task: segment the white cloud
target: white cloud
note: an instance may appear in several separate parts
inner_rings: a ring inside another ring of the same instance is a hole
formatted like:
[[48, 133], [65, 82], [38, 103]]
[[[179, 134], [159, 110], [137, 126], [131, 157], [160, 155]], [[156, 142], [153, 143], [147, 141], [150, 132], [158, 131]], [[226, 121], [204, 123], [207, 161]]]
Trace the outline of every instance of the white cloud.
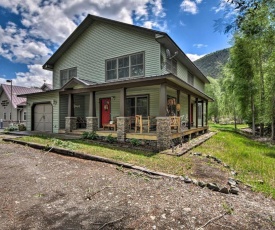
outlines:
[[180, 6], [181, 10], [185, 12], [187, 12], [193, 14], [197, 14], [198, 12], [198, 6], [196, 6], [202, 2], [202, 0], [194, 0], [196, 1], [188, 0], [183, 0]]
[[209, 45], [201, 44], [193, 44], [193, 47], [200, 48], [207, 47]]
[[28, 65], [29, 72], [17, 72], [16, 74], [16, 78], [14, 79], [13, 80], [14, 85], [18, 85], [28, 87], [35, 87], [33, 86], [39, 87], [43, 85], [44, 81], [46, 81], [46, 83], [52, 84], [52, 73], [53, 72], [42, 69], [42, 66], [38, 64], [34, 64], [36, 65]]
[[193, 54], [188, 53], [186, 54], [191, 61], [194, 61], [206, 55], [204, 53], [203, 55]]
[[0, 28], [0, 55], [12, 62], [23, 63], [28, 64], [29, 72], [23, 73], [16, 73], [17, 78], [15, 80], [18, 84], [27, 85], [31, 82], [34, 84], [40, 84], [43, 77], [52, 73], [47, 71], [39, 72], [43, 69], [38, 69], [36, 64], [43, 64], [49, 58], [52, 53], [52, 47], [59, 47], [64, 41], [74, 30], [77, 26], [88, 14], [92, 14], [116, 20], [127, 23], [133, 24], [133, 15], [138, 19], [140, 24], [150, 28], [158, 29], [163, 31], [167, 31], [167, 24], [165, 20], [165, 9], [164, 11], [162, 0], [99, 0], [75, 0], [71, 1], [61, 0], [11, 0], [0, 1], [0, 7], [10, 11], [19, 16], [21, 20], [22, 25], [17, 25], [13, 22], [10, 22]]
[[17, 27], [17, 25], [11, 22], [8, 22], [6, 28], [2, 28], [0, 25], [0, 38], [1, 36], [0, 45], [0, 55], [4, 57], [13, 62], [26, 63], [24, 64], [40, 62], [43, 57], [47, 59], [52, 52], [43, 42], [35, 40], [35, 39], [30, 37], [25, 29], [21, 29]]

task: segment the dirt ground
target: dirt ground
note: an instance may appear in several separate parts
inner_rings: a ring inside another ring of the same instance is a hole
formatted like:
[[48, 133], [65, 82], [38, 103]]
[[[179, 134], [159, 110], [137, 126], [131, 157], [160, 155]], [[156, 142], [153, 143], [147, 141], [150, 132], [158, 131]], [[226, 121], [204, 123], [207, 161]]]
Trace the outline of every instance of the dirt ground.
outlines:
[[186, 184], [179, 180], [153, 177], [134, 171], [119, 168], [113, 165], [61, 156], [53, 153], [48, 153], [12, 143], [5, 143], [0, 141], [0, 229], [212, 229], [275, 229], [275, 201], [243, 188], [239, 195], [225, 194], [211, 191], [206, 188], [201, 188], [193, 184]]

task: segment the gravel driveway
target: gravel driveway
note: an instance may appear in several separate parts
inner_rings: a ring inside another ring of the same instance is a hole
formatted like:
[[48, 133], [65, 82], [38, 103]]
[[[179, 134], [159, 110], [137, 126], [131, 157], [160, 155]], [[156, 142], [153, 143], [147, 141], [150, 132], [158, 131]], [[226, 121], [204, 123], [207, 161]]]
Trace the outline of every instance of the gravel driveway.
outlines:
[[228, 195], [211, 191], [206, 188], [203, 189], [193, 184], [186, 184], [180, 181], [172, 179], [151, 177], [136, 171], [126, 170], [112, 165], [61, 156], [53, 153], [45, 152], [12, 143], [5, 143], [0, 140], [0, 223], [1, 229], [196, 229], [205, 225], [204, 229], [275, 229], [275, 204], [274, 200], [266, 198], [261, 194], [257, 194], [243, 188], [239, 195]]

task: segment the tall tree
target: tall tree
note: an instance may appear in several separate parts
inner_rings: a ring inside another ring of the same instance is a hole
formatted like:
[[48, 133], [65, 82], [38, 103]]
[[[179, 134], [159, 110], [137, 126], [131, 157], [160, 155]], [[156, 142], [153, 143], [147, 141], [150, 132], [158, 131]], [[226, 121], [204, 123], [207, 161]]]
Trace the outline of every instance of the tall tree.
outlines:
[[252, 55], [251, 50], [246, 40], [242, 37], [238, 35], [235, 35], [235, 44], [232, 48], [230, 52], [230, 56], [231, 60], [230, 65], [231, 70], [234, 76], [234, 80], [236, 85], [235, 89], [236, 95], [238, 100], [241, 105], [241, 112], [244, 118], [251, 114], [252, 130], [254, 136], [255, 134], [255, 100], [254, 96], [256, 91], [255, 86], [255, 82], [253, 70], [252, 59]]

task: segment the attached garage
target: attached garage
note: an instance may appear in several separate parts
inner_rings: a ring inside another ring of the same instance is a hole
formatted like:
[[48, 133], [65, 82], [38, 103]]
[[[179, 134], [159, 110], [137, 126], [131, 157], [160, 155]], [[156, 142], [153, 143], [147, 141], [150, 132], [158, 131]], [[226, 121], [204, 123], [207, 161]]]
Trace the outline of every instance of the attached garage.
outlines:
[[38, 104], [34, 105], [33, 112], [33, 130], [35, 131], [48, 132], [52, 132], [53, 114], [53, 109], [51, 104], [49, 103], [46, 103], [42, 104]]

